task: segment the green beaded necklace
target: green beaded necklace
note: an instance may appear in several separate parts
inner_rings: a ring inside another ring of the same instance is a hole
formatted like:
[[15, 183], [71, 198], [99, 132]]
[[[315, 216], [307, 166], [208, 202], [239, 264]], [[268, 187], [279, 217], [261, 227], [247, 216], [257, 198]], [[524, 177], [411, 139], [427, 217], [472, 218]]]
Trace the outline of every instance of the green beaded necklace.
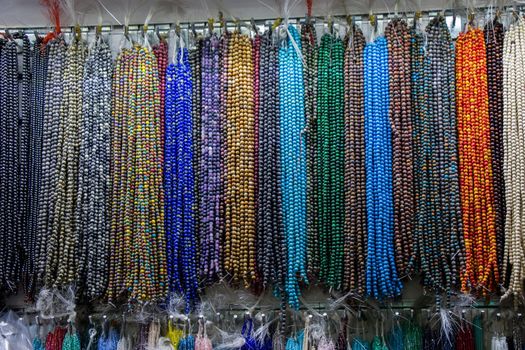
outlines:
[[318, 58], [317, 116], [318, 124], [318, 149], [319, 217], [320, 280], [332, 287], [339, 288], [342, 282], [343, 270], [343, 245], [344, 209], [344, 143], [345, 139], [344, 120], [344, 76], [343, 72], [344, 56], [344, 47], [342, 41], [338, 38], [326, 33], [322, 38]]

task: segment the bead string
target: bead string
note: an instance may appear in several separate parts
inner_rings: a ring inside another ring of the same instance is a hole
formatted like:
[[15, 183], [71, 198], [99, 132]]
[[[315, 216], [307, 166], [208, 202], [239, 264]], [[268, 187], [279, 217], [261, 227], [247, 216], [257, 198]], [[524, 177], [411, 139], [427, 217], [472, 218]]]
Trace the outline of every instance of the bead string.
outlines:
[[110, 277], [107, 295], [110, 300], [114, 300], [125, 290], [130, 291], [129, 298], [136, 300], [157, 300], [165, 297], [167, 289], [164, 220], [164, 194], [162, 190], [162, 153], [160, 141], [160, 97], [158, 87], [158, 70], [155, 58], [150, 50], [137, 46], [129, 50], [125, 49], [118, 56], [115, 70], [113, 88], [113, 120], [111, 174], [112, 184], [111, 207], [112, 226], [111, 233], [112, 255], [110, 259]]
[[257, 261], [259, 273], [261, 275], [263, 287], [275, 286], [280, 290], [284, 288], [287, 267], [286, 262], [286, 246], [284, 242], [284, 232], [282, 212], [281, 168], [280, 157], [280, 123], [279, 61], [278, 46], [273, 43], [271, 32], [267, 31], [260, 39], [260, 59], [259, 84], [258, 88], [260, 92], [259, 115], [257, 127], [259, 136], [256, 148], [258, 152], [258, 179], [259, 183], [257, 197], [258, 202], [257, 211]]
[[503, 150], [503, 45], [504, 37], [504, 29], [502, 24], [496, 19], [491, 22], [486, 24], [484, 31], [484, 35], [486, 47], [488, 96], [491, 138], [492, 170], [493, 177], [494, 199], [495, 227], [497, 246], [498, 271], [502, 272], [506, 267], [503, 262], [504, 250], [504, 232], [506, 207], [505, 188], [503, 172], [503, 161], [504, 157]]
[[166, 71], [168, 64], [168, 44], [165, 39], [161, 39], [159, 43], [152, 48], [154, 54], [156, 59], [159, 75], [159, 88], [160, 102], [160, 113], [159, 118], [160, 126], [161, 144], [162, 150], [164, 150], [165, 132], [164, 128], [165, 126], [165, 99], [166, 77]]
[[[252, 56], [254, 71], [253, 83], [254, 83], [254, 131], [254, 144], [255, 148], [254, 157], [254, 171], [255, 177], [254, 181], [255, 189], [254, 188], [255, 196], [255, 214], [256, 234], [255, 243], [256, 260], [257, 268], [259, 265], [258, 252], [260, 251], [262, 242], [258, 238], [259, 228], [258, 224], [259, 204], [259, 198], [258, 196], [260, 183], [259, 176], [259, 148], [258, 150], [259, 142], [259, 117], [260, 95], [260, 91], [259, 87], [260, 83], [260, 57], [261, 35], [257, 32], [252, 40]], [[255, 292], [259, 291], [263, 288], [262, 277], [260, 274], [259, 267], [256, 270], [256, 280], [253, 287]]]
[[26, 292], [30, 298], [34, 295], [36, 285], [35, 274], [38, 267], [37, 240], [39, 197], [42, 173], [42, 143], [44, 108], [44, 97], [46, 82], [48, 60], [47, 49], [42, 49], [42, 40], [39, 36], [33, 45], [31, 63], [31, 70], [32, 79], [30, 97], [30, 104], [29, 147], [29, 160], [30, 164], [29, 185], [29, 206], [27, 235], [28, 239], [28, 249], [29, 253], [27, 271]]
[[110, 46], [102, 40], [98, 39], [94, 46], [92, 46], [86, 61], [82, 86], [83, 90], [83, 96], [82, 119], [80, 131], [80, 146], [78, 178], [78, 192], [76, 218], [78, 231], [80, 256], [79, 255], [77, 281], [79, 285], [85, 281], [85, 295], [91, 299], [103, 296], [108, 281], [109, 237], [109, 228], [108, 203], [110, 180], [109, 160], [110, 156], [110, 140], [112, 77], [113, 67]]
[[248, 37], [236, 32], [231, 35], [228, 45], [227, 59], [226, 114], [225, 199], [226, 218], [225, 227], [225, 256], [224, 267], [231, 275], [235, 281], [243, 280], [246, 287], [250, 286], [256, 279], [255, 259], [255, 193], [254, 154], [255, 150], [254, 137], [254, 105], [252, 44]]
[[416, 193], [417, 202], [416, 223], [413, 255], [423, 275], [423, 285], [439, 292], [448, 291], [459, 284], [458, 276], [464, 267], [464, 251], [459, 193], [455, 107], [454, 47], [444, 18], [440, 16], [432, 20], [426, 28], [426, 46], [423, 45], [424, 37], [420, 34], [413, 35], [412, 62], [412, 84], [414, 108], [413, 116]]
[[402, 286], [397, 274], [394, 257], [393, 206], [392, 181], [392, 137], [388, 115], [389, 111], [389, 78], [387, 40], [383, 37], [379, 37], [373, 42], [368, 43], [364, 50], [364, 94], [365, 130], [367, 215], [368, 235], [368, 253], [366, 267], [366, 291], [368, 295], [381, 299], [394, 297], [400, 294]]
[[221, 230], [221, 199], [222, 195], [221, 176], [222, 157], [221, 153], [222, 143], [222, 126], [220, 116], [220, 41], [215, 34], [203, 39], [202, 52], [202, 113], [200, 142], [201, 146], [200, 150], [201, 155], [199, 191], [200, 195], [200, 202], [199, 209], [200, 213], [199, 240], [200, 262], [199, 273], [205, 285], [209, 285], [217, 279], [221, 270], [220, 258]]
[[462, 212], [466, 255], [466, 269], [461, 277], [462, 290], [473, 292], [478, 291], [484, 295], [495, 290], [499, 282], [499, 273], [497, 263], [497, 247], [495, 227], [494, 202], [490, 140], [490, 125], [488, 105], [486, 50], [483, 31], [479, 29], [471, 29], [459, 35], [456, 42], [456, 97], [459, 151], [459, 167]]
[[[201, 220], [198, 209], [201, 201], [200, 198], [201, 194], [199, 190], [202, 179], [201, 169], [202, 157], [201, 147], [202, 137], [202, 84], [201, 80], [202, 74], [202, 61], [203, 39], [200, 35], [195, 38], [195, 45], [189, 49], [189, 64], [191, 68], [192, 80], [192, 120], [193, 137], [192, 135], [193, 149], [194, 194], [195, 202], [195, 207], [196, 215], [194, 217], [195, 232], [199, 232], [201, 223]], [[200, 249], [197, 253], [200, 254]]]
[[399, 274], [409, 274], [408, 268], [411, 256], [414, 217], [413, 166], [412, 139], [411, 102], [410, 85], [410, 35], [407, 23], [399, 18], [395, 18], [389, 22], [385, 30], [385, 35], [388, 45], [390, 101], [390, 119], [392, 130], [392, 166], [394, 209], [394, 232], [396, 265]]
[[505, 225], [505, 249], [504, 262], [510, 264], [512, 268], [510, 272], [505, 270], [505, 279], [508, 284], [508, 289], [502, 298], [512, 296], [523, 297], [524, 293], [523, 284], [525, 277], [525, 270], [524, 265], [525, 259], [524, 246], [525, 236], [522, 223], [525, 222], [522, 207], [525, 184], [525, 167], [523, 163], [523, 122], [522, 113], [525, 101], [524, 89], [520, 88], [525, 82], [525, 67], [522, 62], [525, 52], [525, 23], [521, 20], [509, 27], [505, 35], [503, 54], [503, 130], [505, 197], [507, 201]]
[[78, 171], [80, 144], [80, 125], [82, 118], [82, 81], [86, 56], [86, 49], [83, 42], [75, 39], [67, 49], [63, 79], [63, 95], [59, 115], [60, 125], [58, 138], [57, 159], [57, 181], [55, 191], [55, 202], [52, 225], [52, 229], [47, 248], [47, 256], [45, 276], [45, 285], [57, 287], [69, 285], [75, 281], [77, 274], [77, 253], [78, 238], [77, 223], [75, 218], [78, 190]]
[[[21, 37], [22, 43], [22, 52], [21, 71], [19, 75], [20, 100], [18, 128], [18, 198], [19, 203], [18, 208], [19, 215], [18, 226], [18, 230], [21, 241], [20, 242], [23, 252], [19, 257], [21, 265], [21, 278], [26, 295], [29, 294], [32, 281], [33, 271], [32, 267], [34, 256], [34, 241], [29, 234], [28, 228], [29, 214], [29, 179], [31, 170], [30, 165], [30, 151], [31, 95], [32, 78], [31, 63], [31, 43], [26, 34]], [[18, 34], [14, 38], [21, 38]]]
[[19, 251], [25, 231], [21, 231], [20, 223], [21, 217], [20, 207], [22, 196], [24, 196], [24, 186], [19, 182], [22, 178], [19, 172], [19, 161], [23, 160], [19, 154], [19, 126], [19, 117], [24, 118], [28, 115], [21, 115], [19, 108], [19, 93], [18, 70], [17, 43], [12, 40], [0, 43], [0, 151], [0, 190], [2, 194], [0, 200], [1, 209], [0, 216], [0, 240], [1, 244], [0, 269], [0, 288], [9, 293], [16, 293], [16, 286], [20, 279], [20, 256]]
[[190, 311], [195, 305], [198, 295], [196, 237], [194, 207], [195, 201], [193, 163], [193, 131], [192, 108], [192, 73], [188, 57], [188, 51], [185, 47], [179, 51], [176, 63], [172, 63], [167, 67], [166, 106], [166, 138], [164, 179], [165, 179], [167, 258], [168, 274], [170, 291], [184, 295], [186, 299], [186, 310]]
[[311, 281], [316, 279], [319, 273], [319, 257], [318, 236], [319, 232], [318, 221], [318, 187], [317, 144], [317, 117], [316, 113], [317, 105], [317, 60], [318, 50], [315, 26], [311, 23], [307, 23], [301, 26], [301, 40], [302, 54], [305, 64], [303, 67], [303, 74], [304, 86], [306, 127], [307, 167], [307, 222], [306, 226], [307, 232], [307, 267], [308, 279]]
[[343, 286], [345, 290], [355, 291], [362, 295], [365, 291], [365, 274], [367, 254], [366, 190], [365, 148], [364, 127], [364, 121], [363, 52], [366, 42], [362, 31], [356, 26], [352, 26], [345, 52], [344, 70], [345, 74], [345, 188], [345, 208], [344, 273]]
[[279, 126], [280, 158], [281, 171], [280, 186], [282, 194], [282, 216], [287, 254], [287, 275], [284, 289], [288, 298], [289, 304], [294, 308], [298, 309], [300, 292], [299, 282], [307, 283], [306, 274], [306, 146], [304, 136], [304, 131], [306, 124], [304, 109], [304, 88], [302, 62], [291, 40], [301, 49], [300, 37], [295, 27], [289, 26], [287, 30], [290, 34], [287, 42], [282, 44], [278, 51], [279, 71], [279, 96], [280, 118]]
[[42, 176], [39, 194], [37, 232], [37, 272], [39, 280], [43, 279], [45, 271], [47, 258], [47, 248], [52, 229], [53, 217], [55, 202], [55, 190], [58, 179], [57, 175], [58, 155], [58, 140], [60, 124], [60, 112], [63, 88], [63, 75], [65, 66], [66, 54], [66, 47], [62, 37], [59, 37], [47, 43], [46, 47], [48, 51], [48, 65], [44, 96], [44, 109], [42, 139], [42, 168], [41, 172]]
[[325, 34], [321, 39], [318, 54], [317, 115], [318, 125], [318, 164], [319, 200], [319, 224], [320, 270], [319, 279], [331, 287], [340, 288], [343, 275], [343, 259], [344, 239], [343, 235], [344, 221], [344, 139], [344, 92], [343, 61], [344, 48], [341, 40], [329, 34]]

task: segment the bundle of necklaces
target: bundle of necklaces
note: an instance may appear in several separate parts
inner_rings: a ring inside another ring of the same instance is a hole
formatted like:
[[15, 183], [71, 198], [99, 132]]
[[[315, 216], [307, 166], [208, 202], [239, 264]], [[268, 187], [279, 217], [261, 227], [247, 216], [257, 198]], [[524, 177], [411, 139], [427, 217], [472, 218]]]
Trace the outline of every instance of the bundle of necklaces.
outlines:
[[[129, 26], [129, 12], [121, 32], [109, 27], [82, 27], [77, 23], [75, 1], [44, 0], [53, 28], [46, 36], [24, 30], [0, 32], [0, 293], [6, 306], [24, 300], [44, 321], [34, 323], [47, 333], [38, 337], [35, 347], [76, 349], [88, 338], [92, 349], [196, 349], [347, 349], [472, 349], [480, 337], [499, 348], [521, 348], [525, 279], [525, 241], [523, 208], [525, 181], [523, 110], [525, 98], [525, 22], [513, 8], [478, 10], [463, 17], [446, 12], [405, 14], [363, 16], [313, 16], [312, 11], [332, 13], [331, 5], [305, 2], [306, 17], [292, 18], [300, 1], [283, 1], [276, 21], [226, 19], [223, 13], [204, 22], [148, 25], [156, 17], [153, 9], [142, 27]], [[89, 325], [95, 333], [82, 335], [86, 313], [111, 319]], [[60, 30], [64, 10], [73, 24], [71, 30]], [[249, 312], [238, 318], [229, 317], [238, 310]]]

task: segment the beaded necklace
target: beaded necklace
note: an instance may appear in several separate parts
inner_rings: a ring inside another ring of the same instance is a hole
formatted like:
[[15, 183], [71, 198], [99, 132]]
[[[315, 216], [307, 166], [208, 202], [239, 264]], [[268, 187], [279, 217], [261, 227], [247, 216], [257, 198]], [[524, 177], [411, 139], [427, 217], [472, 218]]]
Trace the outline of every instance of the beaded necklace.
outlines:
[[[255, 150], [254, 157], [255, 191], [256, 235], [255, 244], [256, 242], [256, 265], [259, 261], [257, 252], [261, 251], [261, 245], [263, 241], [259, 240], [258, 229], [259, 199], [258, 195], [259, 191], [259, 152], [258, 148], [259, 142], [259, 117], [260, 95], [259, 83], [260, 79], [260, 56], [261, 36], [257, 31], [254, 38], [252, 40], [252, 55], [254, 70], [254, 77], [253, 81], [254, 85], [254, 140]], [[254, 291], [257, 292], [263, 287], [261, 276], [257, 267], [256, 272], [256, 281], [254, 285]]]
[[385, 30], [385, 36], [388, 41], [390, 109], [390, 117], [392, 132], [392, 165], [394, 212], [394, 233], [396, 264], [398, 272], [402, 274], [409, 274], [408, 267], [411, 258], [414, 217], [413, 166], [412, 141], [411, 101], [410, 84], [410, 69], [411, 65], [410, 54], [410, 35], [407, 23], [399, 18], [395, 18], [389, 22]]
[[184, 48], [179, 51], [176, 62], [169, 65], [167, 71], [166, 102], [166, 138], [164, 180], [166, 200], [166, 227], [168, 275], [170, 290], [184, 295], [186, 299], [186, 311], [192, 310], [197, 300], [197, 293], [198, 285], [197, 274], [196, 237], [194, 208], [195, 198], [194, 186], [193, 159], [192, 82], [192, 73], [188, 58], [188, 50]]
[[19, 225], [20, 219], [20, 205], [24, 187], [19, 187], [21, 178], [19, 172], [19, 146], [19, 117], [27, 118], [27, 115], [20, 115], [19, 104], [18, 63], [17, 50], [17, 43], [13, 40], [9, 40], [0, 47], [0, 148], [0, 184], [1, 198], [0, 206], [1, 210], [0, 217], [1, 254], [0, 259], [0, 289], [15, 293], [17, 284], [20, 279], [20, 246], [23, 242], [23, 234]]
[[108, 274], [109, 244], [109, 231], [108, 200], [110, 180], [110, 139], [112, 78], [113, 67], [110, 46], [99, 38], [90, 51], [86, 61], [82, 85], [83, 94], [82, 119], [80, 131], [80, 145], [77, 207], [76, 218], [79, 238], [80, 260], [78, 266], [78, 282], [85, 287], [84, 294], [91, 299], [102, 296], [107, 285]]
[[55, 204], [53, 216], [52, 229], [47, 248], [48, 258], [46, 262], [45, 283], [50, 286], [64, 286], [71, 283], [75, 280], [77, 272], [77, 253], [78, 235], [75, 218], [78, 184], [78, 171], [80, 143], [80, 125], [82, 117], [82, 80], [86, 55], [84, 43], [79, 40], [75, 39], [67, 49], [64, 73], [62, 81], [64, 92], [59, 113], [60, 125], [58, 139], [57, 158], [57, 185], [55, 189]]
[[255, 280], [255, 194], [254, 153], [255, 149], [254, 138], [254, 106], [252, 45], [248, 37], [237, 32], [231, 34], [228, 44], [226, 73], [228, 78], [226, 84], [225, 109], [226, 125], [225, 177], [225, 245], [224, 268], [237, 281], [242, 279], [246, 287], [250, 286]]
[[307, 265], [308, 279], [311, 281], [316, 278], [319, 272], [318, 221], [318, 202], [317, 147], [317, 118], [316, 114], [317, 104], [317, 58], [318, 52], [315, 26], [309, 21], [301, 26], [301, 40], [302, 54], [305, 65], [303, 69], [305, 116], [307, 125], [306, 129], [307, 183]]
[[39, 36], [36, 40], [33, 45], [31, 64], [32, 69], [31, 73], [32, 77], [30, 97], [31, 96], [30, 104], [29, 141], [29, 204], [27, 236], [28, 254], [28, 263], [26, 269], [26, 274], [28, 279], [25, 284], [26, 286], [26, 293], [31, 297], [35, 291], [35, 283], [34, 278], [38, 262], [36, 248], [39, 197], [39, 193], [41, 181], [42, 161], [42, 141], [44, 106], [44, 94], [46, 83], [48, 57], [46, 48], [42, 46], [42, 40]]
[[42, 140], [42, 158], [41, 179], [38, 200], [37, 243], [36, 258], [37, 264], [36, 268], [39, 279], [43, 278], [48, 256], [47, 251], [47, 247], [52, 228], [54, 208], [55, 204], [55, 189], [57, 185], [58, 147], [58, 139], [60, 124], [60, 111], [63, 92], [63, 75], [65, 66], [66, 52], [66, 47], [62, 37], [58, 37], [47, 43], [48, 60], [47, 75], [45, 84]]
[[351, 30], [345, 53], [344, 71], [345, 75], [345, 188], [345, 226], [344, 275], [343, 286], [345, 290], [355, 291], [364, 295], [366, 285], [365, 276], [367, 249], [366, 194], [365, 152], [364, 123], [363, 51], [366, 41], [360, 28], [354, 25]]
[[301, 49], [301, 44], [299, 34], [294, 26], [288, 26], [289, 37], [286, 43], [279, 48], [279, 100], [280, 114], [279, 131], [281, 175], [280, 180], [280, 187], [282, 194], [282, 216], [287, 254], [287, 275], [285, 289], [289, 304], [295, 308], [299, 307], [300, 288], [298, 283], [302, 280], [307, 284], [306, 275], [306, 147], [303, 133], [306, 126], [304, 110], [304, 88], [302, 62], [291, 40]]
[[155, 58], [150, 50], [143, 47], [136, 46], [129, 50], [123, 50], [117, 58], [114, 75], [112, 113], [113, 117], [111, 168], [112, 187], [110, 205], [111, 219], [111, 240], [110, 275], [107, 295], [110, 300], [114, 300], [125, 290], [130, 291], [130, 299], [145, 300], [154, 300], [166, 297], [166, 248], [164, 229], [164, 193], [162, 189], [162, 151], [160, 141], [160, 97], [158, 89], [158, 70]]
[[487, 69], [488, 96], [491, 139], [491, 153], [494, 195], [495, 228], [497, 247], [498, 271], [502, 272], [505, 269], [503, 261], [504, 249], [504, 232], [506, 207], [504, 178], [503, 173], [503, 72], [503, 53], [504, 31], [503, 25], [496, 19], [491, 22], [486, 24], [484, 31], [484, 35], [486, 47]]
[[216, 280], [221, 270], [220, 260], [221, 248], [221, 206], [222, 188], [221, 184], [222, 148], [222, 125], [220, 117], [220, 42], [216, 35], [212, 35], [203, 40], [202, 51], [202, 74], [201, 81], [202, 97], [201, 144], [201, 148], [195, 151], [201, 153], [199, 187], [200, 198], [199, 211], [200, 220], [199, 233], [199, 247], [200, 255], [199, 274], [207, 285]]
[[260, 97], [257, 128], [259, 136], [257, 144], [258, 158], [258, 175], [257, 238], [258, 247], [257, 252], [257, 260], [259, 273], [262, 277], [263, 287], [275, 285], [282, 290], [286, 275], [286, 246], [284, 242], [284, 230], [282, 218], [282, 205], [280, 149], [280, 129], [279, 125], [280, 119], [279, 66], [279, 47], [272, 42], [272, 31], [267, 31], [260, 39], [260, 58], [259, 85]]
[[191, 67], [192, 89], [192, 120], [193, 129], [192, 133], [193, 151], [194, 193], [196, 214], [194, 217], [195, 232], [199, 232], [200, 228], [200, 217], [199, 213], [200, 197], [200, 193], [199, 189], [202, 176], [201, 171], [201, 149], [202, 135], [201, 137], [202, 127], [201, 125], [202, 121], [202, 60], [203, 40], [202, 36], [195, 37], [195, 45], [189, 51], [189, 66]]
[[525, 260], [524, 247], [525, 236], [522, 223], [524, 219], [522, 208], [523, 198], [523, 189], [525, 185], [525, 167], [522, 162], [523, 156], [523, 120], [521, 116], [524, 106], [525, 98], [523, 89], [519, 88], [525, 83], [525, 67], [522, 62], [522, 58], [525, 52], [525, 23], [521, 20], [509, 27], [505, 35], [503, 57], [503, 129], [505, 197], [507, 201], [505, 227], [505, 248], [504, 263], [511, 265], [512, 269], [508, 271], [504, 270], [505, 274], [505, 279], [509, 286], [503, 298], [514, 295], [520, 297], [524, 296], [523, 283], [525, 276], [524, 264]]
[[344, 123], [344, 79], [343, 74], [344, 58], [344, 49], [342, 41], [338, 38], [326, 33], [322, 38], [318, 53], [317, 117], [318, 123], [318, 162], [319, 202], [319, 237], [320, 271], [319, 278], [329, 286], [337, 288], [341, 286], [343, 274], [343, 263], [344, 237], [343, 233], [344, 223], [344, 141], [345, 134]]
[[457, 156], [457, 144], [455, 110], [454, 47], [444, 18], [440, 16], [433, 19], [426, 28], [426, 37], [427, 45], [423, 46], [424, 40], [423, 35], [416, 33], [412, 39], [412, 90], [416, 196], [416, 225], [414, 237], [413, 261], [417, 263], [423, 275], [423, 285], [439, 292], [448, 291], [453, 287], [458, 286], [458, 276], [464, 265], [464, 252], [459, 194], [459, 186]]
[[164, 129], [165, 125], [165, 99], [166, 77], [166, 71], [168, 64], [168, 43], [162, 38], [159, 43], [152, 48], [154, 54], [156, 58], [158, 68], [159, 76], [159, 83], [160, 107], [160, 114], [159, 118], [160, 126], [161, 143], [162, 151], [164, 150], [165, 133]]
[[459, 159], [459, 167], [463, 229], [466, 253], [466, 269], [461, 278], [462, 291], [478, 291], [484, 295], [495, 290], [499, 281], [499, 273], [497, 263], [497, 247], [495, 227], [494, 204], [490, 142], [490, 125], [488, 105], [486, 52], [483, 30], [471, 28], [465, 33], [460, 34], [456, 42], [456, 99], [458, 127]]
[[368, 251], [366, 267], [366, 291], [368, 295], [381, 299], [393, 297], [400, 294], [402, 286], [399, 280], [394, 260], [393, 209], [392, 184], [392, 138], [388, 115], [389, 107], [389, 81], [387, 41], [384, 37], [379, 37], [373, 42], [368, 43], [364, 50], [364, 94], [365, 130], [367, 214], [368, 236]]
[[31, 60], [32, 53], [30, 41], [26, 35], [18, 34], [14, 37], [22, 40], [22, 64], [19, 88], [20, 98], [18, 129], [18, 199], [19, 203], [18, 208], [18, 232], [21, 239], [20, 244], [23, 248], [23, 252], [19, 257], [21, 265], [21, 277], [23, 284], [24, 291], [28, 294], [30, 283], [27, 283], [32, 279], [33, 269], [29, 270], [30, 264], [32, 267], [34, 250], [33, 241], [28, 231], [29, 209], [30, 204], [29, 199], [30, 155], [31, 92], [32, 81]]

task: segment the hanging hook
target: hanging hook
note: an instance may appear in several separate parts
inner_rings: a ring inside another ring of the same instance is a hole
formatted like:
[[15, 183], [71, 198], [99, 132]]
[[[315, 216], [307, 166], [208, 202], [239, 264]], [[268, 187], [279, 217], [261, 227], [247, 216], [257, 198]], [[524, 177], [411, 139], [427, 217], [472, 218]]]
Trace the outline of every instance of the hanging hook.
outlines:
[[79, 24], [76, 24], [74, 29], [75, 35], [75, 40], [78, 41], [81, 39], [81, 28]]
[[253, 31], [256, 35], [259, 35], [259, 31], [255, 21], [253, 17], [252, 17], [250, 21], [251, 22], [251, 26]]

